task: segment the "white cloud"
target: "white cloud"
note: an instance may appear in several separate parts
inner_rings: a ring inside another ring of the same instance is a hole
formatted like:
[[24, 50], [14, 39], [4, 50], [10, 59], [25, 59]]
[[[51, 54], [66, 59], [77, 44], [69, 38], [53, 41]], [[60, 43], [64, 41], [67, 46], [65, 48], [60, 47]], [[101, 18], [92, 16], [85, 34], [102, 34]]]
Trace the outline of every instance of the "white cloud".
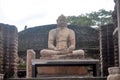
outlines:
[[25, 25], [29, 25], [27, 26], [30, 27], [38, 25], [43, 25], [56, 23], [56, 21], [57, 17], [61, 14], [63, 14], [67, 16], [74, 15], [80, 15], [82, 13], [88, 13], [92, 11], [98, 11], [98, 10], [103, 8], [107, 10], [113, 10], [114, 8], [114, 4], [113, 0], [0, 0], [0, 22], [11, 24], [12, 24], [16, 25], [19, 31], [23, 29]]

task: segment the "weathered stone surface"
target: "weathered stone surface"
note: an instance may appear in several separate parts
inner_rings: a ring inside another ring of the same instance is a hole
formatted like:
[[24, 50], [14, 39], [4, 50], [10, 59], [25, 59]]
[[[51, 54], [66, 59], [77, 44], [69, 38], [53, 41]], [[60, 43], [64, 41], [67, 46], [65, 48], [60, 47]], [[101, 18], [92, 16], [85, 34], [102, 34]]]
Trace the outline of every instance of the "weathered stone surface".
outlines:
[[35, 50], [29, 49], [27, 51], [27, 60], [26, 65], [27, 65], [26, 78], [31, 78], [32, 76], [32, 65], [31, 60], [34, 59], [35, 59], [36, 55], [34, 51]]
[[109, 69], [108, 67], [109, 77], [108, 75], [107, 80], [120, 80], [120, 67], [110, 67]]
[[41, 77], [41, 76], [37, 78], [27, 78], [29, 79], [23, 78], [11, 78], [7, 80], [20, 80], [18, 79], [23, 80], [106, 80], [106, 77], [87, 77], [73, 76], [65, 76], [61, 77], [63, 76], [55, 77], [48, 77], [50, 76], [46, 77]]
[[63, 76], [67, 75], [71, 76], [70, 75], [72, 76], [73, 75], [81, 76], [84, 76], [88, 74], [88, 72], [86, 68], [87, 67], [82, 66], [84, 67], [74, 66], [75, 67], [71, 66], [63, 67], [65, 66], [61, 67], [62, 66], [58, 67], [60, 66], [56, 67], [50, 66], [52, 67], [39, 67], [37, 68], [38, 74], [39, 75], [45, 75], [43, 76], [47, 75], [51, 76], [49, 75], [54, 76], [56, 75], [57, 76], [65, 75]]
[[76, 44], [75, 33], [73, 30], [68, 28], [67, 21], [66, 17], [64, 15], [60, 15], [62, 16], [59, 16], [57, 20], [57, 24], [56, 28], [49, 31], [48, 40], [48, 49], [44, 49], [40, 51], [40, 55], [43, 57], [51, 57], [51, 59], [57, 59], [66, 58], [68, 56], [72, 57], [72, 56], [76, 55], [74, 56], [83, 56], [83, 58], [85, 54], [84, 50], [74, 50], [76, 46], [74, 45]]
[[[40, 60], [41, 59], [74, 59], [83, 58], [85, 54], [83, 50], [74, 50], [76, 46], [74, 45], [76, 44], [75, 33], [72, 29], [70, 29], [67, 27], [66, 18], [64, 15], [60, 15], [62, 16], [59, 16], [57, 20], [57, 24], [56, 28], [49, 31], [48, 42], [48, 49], [45, 49], [41, 50], [40, 54], [41, 54]], [[42, 68], [38, 68], [38, 74], [44, 74], [48, 75], [50, 74], [55, 75], [59, 75], [59, 74], [63, 75], [67, 75], [70, 74], [68, 75], [76, 74], [81, 75], [82, 73], [82, 75], [87, 73], [87, 69], [84, 67], [74, 67], [76, 68], [68, 67], [44, 67]], [[57, 44], [54, 44], [55, 43]], [[84, 71], [81, 71], [82, 70]]]
[[107, 76], [108, 74], [108, 70], [107, 72], [108, 67], [113, 66], [114, 66], [114, 56], [113, 58], [114, 54], [114, 50], [113, 37], [113, 33], [114, 27], [113, 26], [115, 25], [111, 24], [107, 24], [107, 25], [100, 26], [100, 36], [99, 34], [100, 38], [100, 54], [101, 68], [101, 75], [103, 76]]
[[6, 77], [11, 77], [15, 74], [17, 73], [17, 63], [19, 59], [18, 56], [17, 51], [18, 53], [18, 33], [17, 28], [13, 25], [4, 24], [0, 23], [0, 53], [2, 64], [2, 71], [1, 69], [2, 73], [6, 73], [5, 76]]

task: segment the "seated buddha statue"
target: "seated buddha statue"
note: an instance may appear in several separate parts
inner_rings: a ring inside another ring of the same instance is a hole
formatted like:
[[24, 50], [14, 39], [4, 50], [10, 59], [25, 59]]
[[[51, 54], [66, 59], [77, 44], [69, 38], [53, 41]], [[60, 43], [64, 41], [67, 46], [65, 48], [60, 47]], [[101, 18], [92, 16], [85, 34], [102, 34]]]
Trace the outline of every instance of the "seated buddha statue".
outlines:
[[40, 56], [41, 60], [42, 58], [45, 59], [49, 58], [54, 59], [59, 59], [69, 57], [79, 56], [84, 57], [85, 53], [84, 50], [80, 49], [82, 50], [75, 50], [75, 43], [76, 45], [75, 37], [75, 33], [71, 28], [70, 30], [67, 26], [67, 20], [65, 16], [63, 15], [62, 15], [58, 17], [57, 22], [57, 26], [56, 28], [49, 31], [48, 42], [48, 49], [44, 49], [40, 51], [41, 58]]

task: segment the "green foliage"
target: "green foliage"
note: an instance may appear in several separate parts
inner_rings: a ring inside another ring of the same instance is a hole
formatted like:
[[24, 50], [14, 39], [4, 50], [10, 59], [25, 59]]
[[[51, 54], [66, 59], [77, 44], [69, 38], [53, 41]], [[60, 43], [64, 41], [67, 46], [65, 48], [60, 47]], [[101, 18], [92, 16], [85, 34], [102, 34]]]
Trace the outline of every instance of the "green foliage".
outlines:
[[19, 64], [18, 67], [19, 70], [26, 70], [26, 64]]
[[69, 23], [73, 25], [78, 25], [85, 26], [83, 25], [87, 26], [94, 25], [91, 19], [86, 16], [87, 15], [82, 14], [81, 15], [77, 17], [75, 16], [70, 16], [67, 18], [68, 22]]
[[69, 24], [76, 25], [89, 26], [98, 26], [107, 24], [112, 23], [112, 11], [111, 10], [109, 11], [103, 10], [105, 9], [100, 9], [99, 11], [95, 12], [88, 13], [86, 14], [82, 14], [78, 16], [68, 16], [67, 19]]

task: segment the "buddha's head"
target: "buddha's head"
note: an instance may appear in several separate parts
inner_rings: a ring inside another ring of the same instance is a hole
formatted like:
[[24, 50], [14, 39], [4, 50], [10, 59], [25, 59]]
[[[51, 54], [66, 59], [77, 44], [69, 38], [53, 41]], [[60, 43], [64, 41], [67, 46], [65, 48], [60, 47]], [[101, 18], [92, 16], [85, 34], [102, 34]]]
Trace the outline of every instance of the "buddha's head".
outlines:
[[67, 27], [67, 19], [64, 15], [60, 15], [57, 20], [57, 23], [58, 27]]

